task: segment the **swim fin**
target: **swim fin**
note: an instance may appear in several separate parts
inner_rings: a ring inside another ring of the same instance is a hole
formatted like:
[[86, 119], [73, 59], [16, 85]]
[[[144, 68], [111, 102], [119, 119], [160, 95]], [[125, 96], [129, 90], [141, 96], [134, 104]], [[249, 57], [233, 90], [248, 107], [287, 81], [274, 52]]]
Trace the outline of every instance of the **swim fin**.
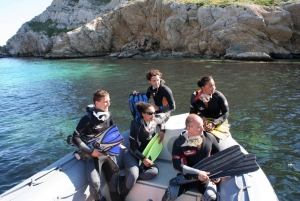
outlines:
[[140, 117], [139, 113], [136, 108], [136, 104], [139, 102], [148, 102], [148, 98], [146, 94], [144, 93], [140, 93], [136, 94], [130, 94], [129, 97], [129, 102], [130, 110], [132, 114], [135, 121]]
[[[162, 143], [158, 143], [159, 141], [159, 139], [158, 134], [155, 134], [155, 135], [150, 141], [142, 153], [146, 158], [151, 158], [151, 162], [152, 161], [154, 162], [159, 155], [162, 150], [163, 146], [163, 144]], [[143, 164], [142, 163], [141, 159], [139, 162], [139, 165]]]
[[233, 167], [215, 175], [210, 176], [211, 179], [215, 179], [227, 177], [238, 175], [246, 174], [247, 173], [256, 171], [260, 168], [259, 167], [256, 161], [256, 156], [253, 154], [247, 154], [245, 160]]
[[[192, 167], [203, 171], [210, 172], [210, 175], [215, 175], [220, 173], [230, 168], [231, 168], [240, 163], [246, 158], [246, 154], [244, 154], [241, 150], [239, 145], [234, 145], [215, 154], [202, 160]], [[196, 181], [198, 181], [198, 178], [193, 177], [192, 175], [188, 176], [188, 175], [179, 174], [178, 176], [170, 180], [169, 184], [172, 185], [179, 185]]]
[[116, 125], [114, 125], [112, 126], [105, 130], [106, 131], [89, 143], [89, 145], [100, 150], [101, 152], [105, 152], [112, 155], [118, 155], [120, 150], [120, 146], [121, 144], [124, 140], [119, 131]]
[[158, 134], [156, 134], [156, 138], [154, 142], [148, 152], [145, 156], [147, 157], [145, 158], [151, 158], [151, 161], [154, 162], [157, 158], [162, 150], [163, 146], [163, 145], [162, 141], [161, 143], [159, 143], [159, 139]]

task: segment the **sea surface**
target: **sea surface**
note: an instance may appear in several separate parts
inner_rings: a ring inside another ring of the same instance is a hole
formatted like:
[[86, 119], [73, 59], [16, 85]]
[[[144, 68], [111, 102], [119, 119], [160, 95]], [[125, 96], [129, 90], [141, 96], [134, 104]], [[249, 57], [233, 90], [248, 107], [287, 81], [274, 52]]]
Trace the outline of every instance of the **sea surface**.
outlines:
[[230, 109], [229, 121], [232, 135], [248, 152], [256, 154], [258, 163], [263, 169], [274, 188], [279, 200], [299, 200], [300, 194], [300, 61], [248, 62], [221, 60], [180, 59], [118, 59], [92, 58], [60, 60], [45, 60], [38, 58], [1, 58], [0, 64], [0, 194], [41, 170], [70, 152], [74, 151], [74, 147], [68, 146], [65, 140], [68, 135], [72, 134], [79, 120], [85, 113], [85, 107], [92, 102], [93, 92], [97, 89], [105, 89], [110, 93], [111, 101], [110, 109], [116, 123], [121, 131], [128, 130], [132, 117], [129, 109], [128, 98], [133, 89], [144, 93], [149, 85], [145, 76], [147, 71], [154, 68], [160, 70], [167, 85], [172, 89], [177, 108], [171, 115], [187, 113], [189, 109], [189, 100], [192, 92], [198, 90], [197, 80], [206, 75], [213, 75], [217, 89], [227, 97]]

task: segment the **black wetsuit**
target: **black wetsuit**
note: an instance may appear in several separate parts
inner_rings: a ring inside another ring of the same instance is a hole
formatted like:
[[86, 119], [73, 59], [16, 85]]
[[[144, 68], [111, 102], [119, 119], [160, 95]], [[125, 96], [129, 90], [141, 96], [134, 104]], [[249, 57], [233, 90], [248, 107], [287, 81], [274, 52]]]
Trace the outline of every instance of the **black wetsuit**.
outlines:
[[220, 151], [219, 145], [214, 136], [209, 133], [204, 132], [203, 141], [202, 145], [200, 149], [197, 147], [183, 146], [182, 148], [182, 144], [184, 144], [186, 140], [182, 135], [185, 131], [174, 141], [172, 152], [172, 157], [173, 167], [177, 170], [185, 174], [188, 173], [195, 173], [193, 172], [189, 172], [190, 170], [189, 169], [185, 169], [184, 165], [191, 167], [203, 159]]
[[125, 150], [124, 157], [124, 163], [126, 174], [125, 180], [122, 185], [122, 192], [124, 199], [135, 184], [138, 178], [145, 180], [151, 179], [158, 174], [158, 168], [155, 164], [149, 168], [139, 169], [139, 160], [142, 160], [146, 157], [142, 153], [156, 132], [157, 125], [161, 126], [165, 122], [159, 117], [155, 117], [153, 121], [152, 121], [150, 125], [145, 123], [143, 119], [138, 119], [131, 127], [129, 139], [129, 147]]
[[[146, 94], [149, 100], [151, 96], [152, 97], [155, 103], [155, 105], [159, 107], [159, 111], [155, 111], [158, 113], [163, 113], [171, 111], [173, 111], [176, 109], [174, 100], [171, 89], [165, 85], [164, 84], [164, 80], [161, 80], [161, 84], [160, 84], [159, 88], [155, 89], [151, 86], [148, 88]], [[168, 102], [165, 102], [166, 101]]]
[[190, 104], [190, 114], [197, 114], [201, 117], [209, 118], [213, 118], [214, 119], [213, 123], [214, 125], [218, 125], [226, 121], [229, 115], [229, 108], [228, 103], [224, 95], [220, 92], [216, 90], [214, 94], [212, 94], [212, 97], [208, 103], [208, 107], [206, 107], [204, 102], [198, 99], [194, 100], [196, 96], [197, 98], [198, 92], [194, 92], [191, 97]]
[[[193, 168], [194, 165], [205, 158], [216, 153], [220, 151], [219, 145], [214, 136], [209, 133], [204, 132], [203, 141], [200, 148], [196, 147], [188, 146], [181, 146], [187, 141], [183, 135], [187, 131], [183, 131], [181, 134], [174, 142], [172, 150], [172, 159], [173, 167], [177, 170], [183, 174], [198, 174], [200, 170]], [[165, 201], [172, 201], [188, 190], [192, 188], [197, 188], [203, 195], [205, 191], [209, 182], [196, 181], [191, 183], [184, 184], [180, 186], [169, 186], [165, 193], [165, 194], [162, 200]]]
[[92, 157], [93, 148], [90, 146], [88, 146], [89, 141], [96, 135], [103, 132], [108, 128], [114, 124], [113, 118], [109, 112], [109, 118], [103, 121], [99, 119], [93, 115], [93, 111], [98, 112], [104, 112], [100, 110], [95, 109], [89, 112], [84, 116], [80, 120], [73, 134], [72, 140], [73, 144], [79, 148], [83, 152], [88, 156], [84, 159], [86, 164], [86, 173], [80, 173], [82, 174], [86, 174], [88, 178], [90, 189], [90, 193], [94, 200], [100, 200], [102, 196], [100, 186], [100, 175], [101, 170], [103, 170], [108, 185], [110, 190], [110, 194], [111, 198], [117, 201], [120, 200], [119, 196], [117, 192], [117, 173], [119, 170], [118, 166], [117, 166], [115, 157], [99, 156], [101, 157]]

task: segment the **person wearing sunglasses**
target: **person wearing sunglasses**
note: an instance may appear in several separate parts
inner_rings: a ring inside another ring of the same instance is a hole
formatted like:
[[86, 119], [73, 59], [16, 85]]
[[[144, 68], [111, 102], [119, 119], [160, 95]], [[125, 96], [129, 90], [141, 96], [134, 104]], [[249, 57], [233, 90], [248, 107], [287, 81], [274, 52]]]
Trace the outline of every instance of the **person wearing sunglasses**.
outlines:
[[[136, 106], [138, 111], [140, 114], [140, 118], [132, 124], [129, 137], [129, 145], [125, 151], [123, 158], [126, 175], [125, 177], [119, 177], [119, 187], [121, 190], [121, 196], [123, 200], [135, 184], [138, 178], [144, 180], [153, 179], [158, 173], [158, 167], [149, 159], [145, 157], [142, 153], [150, 141], [156, 133], [157, 126], [159, 126], [161, 132], [165, 132], [165, 124], [164, 120], [157, 116], [153, 105], [149, 103], [143, 102], [138, 102]], [[143, 161], [140, 167], [139, 165], [139, 160]]]
[[[148, 71], [146, 75], [146, 77], [148, 81], [151, 85], [147, 90], [146, 95], [148, 99], [153, 98], [154, 102], [153, 106], [156, 113], [156, 116], [166, 122], [169, 118], [171, 114], [171, 111], [173, 111], [176, 109], [175, 102], [172, 92], [170, 88], [164, 84], [166, 82], [162, 79], [162, 73], [158, 70], [153, 69], [149, 71]], [[162, 141], [164, 137], [162, 133], [159, 133], [160, 142], [161, 141]], [[136, 94], [140, 92], [134, 91], [133, 90], [133, 94]]]

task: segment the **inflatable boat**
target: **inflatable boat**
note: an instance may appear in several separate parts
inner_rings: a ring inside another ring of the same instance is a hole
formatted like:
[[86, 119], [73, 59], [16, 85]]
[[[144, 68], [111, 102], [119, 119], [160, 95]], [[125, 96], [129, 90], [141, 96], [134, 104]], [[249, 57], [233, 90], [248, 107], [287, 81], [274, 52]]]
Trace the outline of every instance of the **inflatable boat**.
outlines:
[[[88, 182], [85, 174], [81, 174], [85, 171], [85, 162], [75, 159], [74, 153], [70, 153], [41, 171], [0, 195], [0, 200], [7, 200], [50, 201], [62, 200], [83, 201], [91, 201], [93, 200], [89, 194]], [[159, 173], [155, 178], [146, 181], [138, 180], [136, 184], [126, 198], [126, 201], [145, 201], [149, 200], [156, 201], [161, 201], [163, 195], [171, 179], [177, 175], [177, 171], [173, 168], [171, 160], [171, 153], [173, 142], [184, 128], [184, 123], [188, 113], [184, 114], [171, 116], [166, 125], [166, 132], [163, 141], [163, 148], [155, 163], [159, 168]], [[278, 199], [274, 190], [268, 179], [260, 167], [257, 171], [252, 172], [245, 174], [221, 179], [218, 190], [219, 194], [218, 201], [277, 201]], [[192, 189], [179, 197], [177, 201], [198, 201], [202, 200], [202, 195], [196, 190]], [[234, 145], [239, 144], [230, 136], [225, 139], [218, 141], [222, 150]], [[106, 197], [107, 201], [111, 201], [108, 187], [105, 181], [105, 177], [101, 173], [101, 187], [103, 195]], [[124, 138], [124, 145], [128, 144], [129, 131], [125, 131], [121, 133]], [[116, 158], [121, 169], [123, 168], [123, 162], [122, 160], [123, 152]], [[243, 152], [247, 154], [247, 151], [241, 147]]]

